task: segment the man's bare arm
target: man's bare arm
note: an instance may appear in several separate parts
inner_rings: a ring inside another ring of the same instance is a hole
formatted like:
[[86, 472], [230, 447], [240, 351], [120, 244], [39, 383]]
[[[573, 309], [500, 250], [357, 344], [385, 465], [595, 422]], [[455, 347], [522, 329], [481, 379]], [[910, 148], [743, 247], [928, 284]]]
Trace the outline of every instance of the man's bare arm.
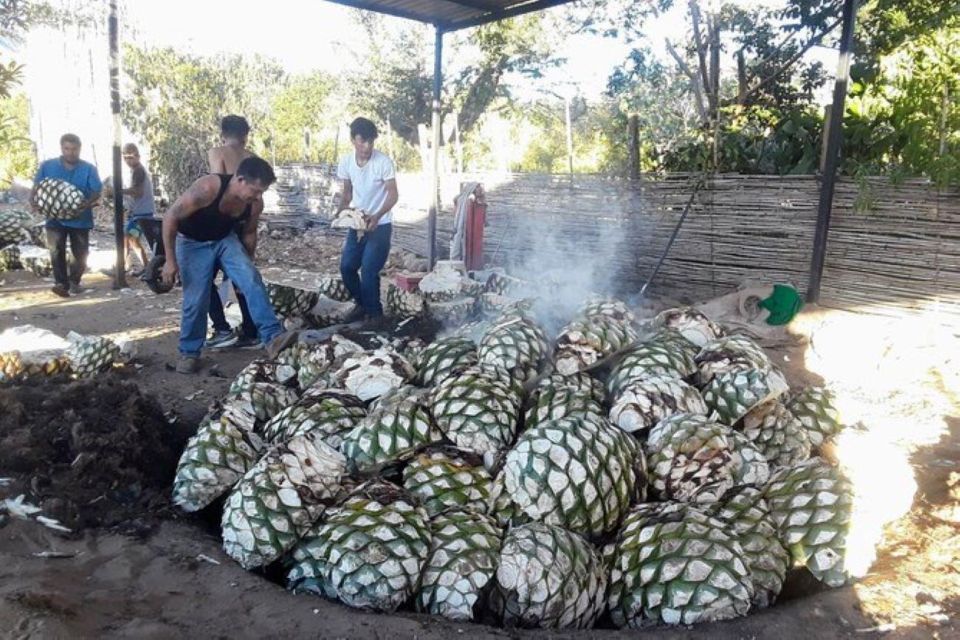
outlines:
[[131, 196], [136, 199], [141, 198], [144, 192], [145, 176], [145, 172], [136, 171], [132, 177], [131, 187], [127, 189], [122, 190], [122, 194]]
[[200, 177], [174, 203], [164, 214], [162, 225], [162, 234], [166, 258], [166, 265], [170, 266], [174, 275], [178, 268], [175, 249], [176, 238], [180, 222], [188, 218], [202, 208], [210, 204], [217, 196], [220, 186], [220, 179], [215, 175]]
[[213, 148], [208, 151], [208, 164], [210, 173], [215, 174], [219, 173], [224, 174], [226, 173], [224, 157], [221, 148]]
[[397, 184], [395, 179], [391, 179], [384, 182], [387, 193], [387, 197], [384, 203], [377, 212], [367, 217], [366, 222], [367, 230], [372, 232], [376, 229], [382, 216], [386, 213], [391, 210], [398, 200], [398, 191]]
[[91, 207], [95, 205], [101, 198], [102, 192], [97, 191], [93, 193], [90, 197], [83, 201], [77, 208], [77, 210], [81, 211]]
[[391, 210], [397, 204], [399, 196], [396, 179], [391, 179], [384, 182], [385, 187], [387, 191], [387, 197], [382, 207], [373, 215], [378, 218], [378, 219]]
[[258, 237], [257, 231], [260, 217], [264, 208], [264, 204], [261, 197], [252, 205], [251, 214], [245, 224], [241, 240], [249, 256], [253, 261], [256, 252]]
[[352, 200], [353, 193], [352, 182], [348, 179], [342, 181], [341, 199], [337, 213], [345, 209], [349, 208]]

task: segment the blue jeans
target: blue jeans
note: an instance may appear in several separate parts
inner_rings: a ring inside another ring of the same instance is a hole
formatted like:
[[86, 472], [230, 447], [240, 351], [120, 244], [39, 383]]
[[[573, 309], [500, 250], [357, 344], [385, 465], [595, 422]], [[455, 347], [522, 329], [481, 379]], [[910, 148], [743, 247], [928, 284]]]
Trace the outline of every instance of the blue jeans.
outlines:
[[[227, 322], [219, 288], [214, 282], [210, 291], [209, 316], [215, 332], [228, 332], [234, 328]], [[236, 296], [242, 319], [241, 330], [241, 336], [248, 338], [256, 338], [257, 334], [256, 326], [251, 318], [245, 297], [239, 291], [235, 289]], [[222, 284], [229, 280], [223, 279]], [[214, 272], [214, 281], [217, 276]]]
[[181, 355], [198, 356], [207, 334], [207, 317], [210, 299], [210, 293], [215, 271], [221, 269], [246, 298], [252, 318], [256, 326], [261, 342], [266, 343], [283, 331], [269, 300], [261, 277], [235, 233], [219, 241], [197, 241], [178, 234], [176, 246], [176, 252], [183, 288], [183, 304], [179, 348]]
[[391, 244], [392, 224], [378, 225], [376, 231], [364, 233], [363, 238], [358, 240], [356, 230], [349, 230], [343, 250], [340, 267], [342, 280], [354, 299], [369, 316], [378, 317], [384, 313], [380, 299], [380, 273], [387, 261]]

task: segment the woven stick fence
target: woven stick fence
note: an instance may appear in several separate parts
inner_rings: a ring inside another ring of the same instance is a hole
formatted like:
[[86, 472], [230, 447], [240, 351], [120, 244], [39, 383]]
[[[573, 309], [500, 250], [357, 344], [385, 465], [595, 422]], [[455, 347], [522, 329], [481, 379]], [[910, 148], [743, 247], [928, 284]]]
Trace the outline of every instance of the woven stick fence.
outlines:
[[[443, 256], [451, 237], [453, 199], [463, 182], [478, 181], [486, 187], [489, 222], [484, 236], [488, 263], [529, 269], [533, 266], [588, 266], [611, 277], [609, 283], [623, 295], [636, 292], [653, 269], [698, 178], [694, 175], [645, 176], [635, 181], [583, 175], [465, 174], [444, 177], [441, 184], [444, 208], [438, 217], [438, 242]], [[886, 313], [934, 312], [940, 321], [960, 324], [960, 192], [939, 190], [924, 179], [894, 184], [882, 177], [861, 183], [841, 179], [837, 187], [820, 302], [829, 306], [864, 308]], [[723, 294], [744, 283], [789, 282], [805, 293], [816, 222], [819, 182], [815, 176], [764, 176], [720, 175], [709, 178], [700, 192], [651, 290], [652, 294], [695, 300]], [[421, 175], [399, 175], [401, 200], [395, 213], [395, 245], [423, 254], [426, 246], [425, 217], [429, 191], [428, 181]], [[300, 165], [293, 172], [281, 167], [281, 180], [306, 185], [307, 200], [333, 202], [329, 195], [329, 167]], [[310, 195], [311, 185], [325, 185], [323, 195]]]

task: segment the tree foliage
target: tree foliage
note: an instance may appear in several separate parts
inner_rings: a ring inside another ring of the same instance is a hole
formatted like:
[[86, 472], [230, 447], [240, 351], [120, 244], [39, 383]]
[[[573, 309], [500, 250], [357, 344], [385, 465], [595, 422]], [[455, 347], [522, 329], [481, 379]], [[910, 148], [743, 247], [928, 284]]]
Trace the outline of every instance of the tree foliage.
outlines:
[[844, 154], [847, 171], [856, 175], [890, 173], [896, 175], [927, 175], [941, 185], [960, 184], [960, 55], [960, 29], [934, 29], [902, 44], [894, 54], [881, 57], [877, 74], [870, 81], [862, 80], [855, 83], [847, 106]]
[[150, 145], [153, 169], [167, 193], [175, 197], [207, 169], [206, 154], [208, 149], [219, 143], [219, 122], [222, 116], [232, 113], [242, 114], [254, 124], [250, 140], [251, 149], [265, 155], [271, 136], [260, 124], [266, 121], [270, 105], [270, 97], [283, 75], [282, 69], [276, 64], [261, 58], [245, 59], [239, 56], [204, 58], [180, 53], [170, 48], [144, 49], [124, 47], [124, 69], [130, 80], [122, 107], [123, 122], [128, 128], [143, 137]]
[[[756, 173], [811, 173], [817, 171], [823, 124], [816, 97], [826, 83], [828, 71], [805, 55], [817, 45], [834, 45], [839, 35], [842, 0], [789, 0], [774, 10], [732, 0], [707, 4], [696, 0], [665, 0], [646, 4], [631, 14], [615, 8], [611, 14], [626, 21], [616, 29], [608, 27], [606, 33], [644, 34], [642, 22], [658, 12], [681, 4], [686, 10], [688, 29], [685, 39], [667, 43], [669, 59], [656, 58], [642, 36], [622, 68], [610, 75], [609, 92], [624, 113], [637, 113], [641, 119], [642, 167], [671, 170], [699, 169]], [[861, 3], [855, 37], [854, 79], [845, 120], [844, 171], [853, 174], [927, 175], [941, 184], [958, 184], [958, 79], [957, 37], [960, 32], [960, 0], [870, 0]], [[721, 54], [735, 61], [732, 73], [721, 62]]]
[[[453, 166], [454, 138], [460, 138], [466, 168], [566, 172], [567, 154], [563, 99], [548, 95], [520, 103], [510, 84], [538, 77], [559, 62], [554, 46], [568, 34], [588, 32], [628, 41], [632, 49], [624, 63], [610, 75], [605, 98], [571, 102], [575, 171], [627, 173], [627, 124], [630, 114], [639, 117], [642, 170], [703, 170], [772, 174], [812, 173], [818, 170], [823, 125], [822, 100], [831, 73], [808, 55], [816, 46], [836, 46], [842, 0], [786, 0], [779, 6], [735, 0], [585, 0], [569, 5], [560, 21], [555, 14], [536, 14], [445, 36], [444, 133], [448, 166]], [[253, 58], [197, 58], [170, 50], [128, 49], [125, 61], [131, 89], [124, 106], [125, 123], [150, 143], [154, 165], [171, 191], [178, 191], [205, 167], [204, 150], [217, 142], [217, 122], [224, 113], [243, 113], [255, 127], [250, 143], [256, 152], [279, 162], [334, 159], [338, 135], [340, 153], [348, 148], [344, 125], [356, 115], [366, 115], [382, 126], [379, 145], [407, 169], [419, 168], [431, 121], [433, 32], [422, 25], [391, 23], [375, 13], [356, 13], [367, 42], [336, 78], [319, 72], [304, 76], [288, 76], [270, 61]], [[850, 174], [927, 175], [944, 184], [960, 184], [960, 132], [958, 36], [960, 32], [960, 0], [863, 0], [858, 18], [852, 86], [846, 115], [842, 170]], [[683, 13], [687, 31], [667, 42], [646, 27], [649, 20], [668, 10]]]
[[[468, 37], [458, 33], [448, 34], [445, 41], [445, 58], [456, 63], [447, 65], [443, 90], [444, 117], [453, 116], [461, 132], [465, 134], [475, 127], [479, 119], [497, 99], [509, 97], [510, 93], [503, 80], [508, 73], [518, 73], [528, 77], [538, 77], [546, 67], [557, 63], [552, 54], [551, 38], [542, 37], [548, 19], [541, 15], [531, 15], [482, 26], [470, 31]], [[365, 50], [354, 66], [359, 70], [351, 77], [352, 103], [366, 112], [380, 115], [403, 140], [412, 145], [420, 145], [420, 132], [431, 125], [432, 81], [432, 35], [422, 26], [412, 25], [396, 30], [386, 28], [384, 16], [360, 12], [357, 19], [363, 26], [370, 41], [376, 41], [379, 46]]]
[[36, 170], [36, 155], [29, 137], [29, 107], [27, 98], [23, 93], [9, 98], [0, 99], [0, 188], [7, 188], [15, 178], [32, 177]]
[[270, 136], [270, 155], [281, 161], [331, 161], [334, 155], [333, 142], [338, 125], [346, 118], [337, 103], [337, 80], [325, 73], [316, 71], [307, 75], [284, 78], [269, 102], [270, 106], [265, 123]]

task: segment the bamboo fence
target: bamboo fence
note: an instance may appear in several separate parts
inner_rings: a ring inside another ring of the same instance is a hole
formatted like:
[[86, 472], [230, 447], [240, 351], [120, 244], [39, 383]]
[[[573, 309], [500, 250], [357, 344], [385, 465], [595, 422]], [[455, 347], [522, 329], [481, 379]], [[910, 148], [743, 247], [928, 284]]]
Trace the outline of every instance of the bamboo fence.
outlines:
[[[500, 174], [445, 175], [440, 184], [444, 207], [438, 218], [438, 242], [443, 256], [451, 237], [453, 199], [462, 183], [476, 180], [485, 186], [488, 204], [485, 250], [487, 263], [529, 270], [533, 268], [589, 268], [609, 276], [609, 284], [622, 295], [637, 291], [652, 271], [699, 178], [693, 175], [642, 176], [637, 181], [586, 175]], [[931, 312], [950, 324], [960, 323], [960, 192], [942, 191], [923, 179], [894, 184], [886, 177], [864, 181], [840, 180], [836, 189], [820, 303], [845, 308], [868, 308], [882, 313]], [[693, 300], [724, 294], [744, 283], [791, 282], [804, 293], [808, 282], [820, 184], [815, 176], [765, 176], [719, 175], [708, 178], [696, 197], [674, 245], [650, 289], [653, 294]], [[402, 175], [397, 177], [402, 199], [395, 212], [395, 244], [422, 254], [426, 246], [426, 205], [430, 189], [423, 175]], [[332, 202], [329, 166], [299, 165], [279, 171], [286, 188], [305, 192], [310, 212], [324, 214]]]

